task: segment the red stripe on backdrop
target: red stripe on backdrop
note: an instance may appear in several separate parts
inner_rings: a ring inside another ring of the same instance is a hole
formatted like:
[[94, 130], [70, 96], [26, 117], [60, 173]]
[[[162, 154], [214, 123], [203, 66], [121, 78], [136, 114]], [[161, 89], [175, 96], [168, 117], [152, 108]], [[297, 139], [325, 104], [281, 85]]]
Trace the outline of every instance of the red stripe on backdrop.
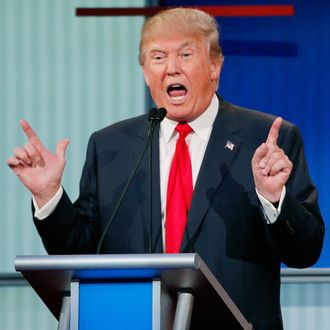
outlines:
[[[294, 5], [242, 5], [222, 6], [194, 6], [214, 16], [231, 17], [251, 17], [274, 16], [294, 16]], [[164, 7], [129, 7], [125, 8], [76, 8], [76, 15], [79, 16], [151, 16], [162, 10], [167, 9]]]
[[238, 5], [236, 6], [198, 6], [198, 8], [214, 16], [233, 16], [231, 17], [248, 16], [294, 16], [294, 5]]

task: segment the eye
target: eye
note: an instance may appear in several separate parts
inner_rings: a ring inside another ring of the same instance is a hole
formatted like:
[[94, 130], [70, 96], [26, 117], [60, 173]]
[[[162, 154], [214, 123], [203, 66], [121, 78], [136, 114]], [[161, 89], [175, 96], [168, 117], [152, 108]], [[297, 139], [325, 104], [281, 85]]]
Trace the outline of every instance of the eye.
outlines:
[[181, 58], [187, 59], [191, 58], [193, 55], [193, 53], [189, 51], [184, 51], [186, 52], [183, 52], [181, 56], [183, 57]]
[[156, 63], [161, 63], [163, 62], [165, 58], [165, 54], [157, 52], [158, 53], [153, 53], [151, 57], [151, 60]]

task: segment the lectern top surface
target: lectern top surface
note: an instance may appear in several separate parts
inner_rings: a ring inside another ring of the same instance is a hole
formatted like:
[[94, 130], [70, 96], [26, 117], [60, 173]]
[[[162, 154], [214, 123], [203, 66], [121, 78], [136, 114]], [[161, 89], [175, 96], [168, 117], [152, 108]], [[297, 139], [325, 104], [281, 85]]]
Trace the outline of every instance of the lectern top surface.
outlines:
[[17, 271], [40, 270], [74, 270], [78, 269], [82, 270], [93, 269], [132, 269], [169, 268], [173, 269], [182, 267], [187, 268], [199, 269], [205, 266], [198, 254], [190, 253], [192, 254], [134, 254], [96, 255], [62, 255], [40, 256], [18, 256], [15, 260], [15, 268]]

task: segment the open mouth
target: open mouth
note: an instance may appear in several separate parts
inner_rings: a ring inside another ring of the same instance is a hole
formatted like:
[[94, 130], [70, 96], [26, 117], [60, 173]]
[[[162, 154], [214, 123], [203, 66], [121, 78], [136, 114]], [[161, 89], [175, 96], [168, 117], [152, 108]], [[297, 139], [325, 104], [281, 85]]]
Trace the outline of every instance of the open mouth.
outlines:
[[172, 101], [175, 103], [179, 103], [183, 101], [185, 98], [187, 94], [187, 90], [185, 86], [181, 84], [171, 84], [167, 89], [167, 93]]

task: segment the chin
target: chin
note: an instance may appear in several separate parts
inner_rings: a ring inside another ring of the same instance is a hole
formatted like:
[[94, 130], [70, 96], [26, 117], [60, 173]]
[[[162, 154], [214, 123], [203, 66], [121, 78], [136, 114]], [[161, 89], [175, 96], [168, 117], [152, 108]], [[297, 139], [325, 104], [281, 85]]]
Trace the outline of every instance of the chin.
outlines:
[[186, 116], [179, 114], [171, 115], [171, 114], [167, 116], [169, 119], [179, 122], [187, 122], [188, 120], [187, 121], [187, 116]]

